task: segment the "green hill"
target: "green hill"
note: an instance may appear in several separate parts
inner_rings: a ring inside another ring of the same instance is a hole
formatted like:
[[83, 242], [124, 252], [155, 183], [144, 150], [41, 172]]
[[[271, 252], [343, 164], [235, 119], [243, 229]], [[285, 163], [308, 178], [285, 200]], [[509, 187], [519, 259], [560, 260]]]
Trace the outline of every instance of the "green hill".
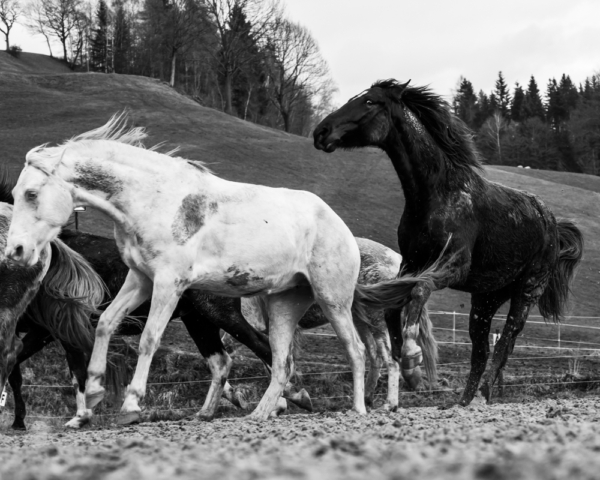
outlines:
[[[1, 159], [15, 175], [20, 171], [26, 151], [44, 142], [60, 142], [76, 134], [103, 125], [112, 114], [127, 108], [135, 124], [147, 127], [150, 137], [148, 143], [166, 142], [168, 147], [180, 145], [182, 156], [207, 162], [216, 174], [230, 180], [309, 190], [321, 196], [347, 223], [356, 235], [374, 239], [396, 249], [396, 229], [404, 203], [399, 183], [387, 157], [375, 149], [327, 154], [315, 150], [310, 139], [295, 136], [243, 121], [202, 106], [190, 99], [180, 95], [163, 83], [146, 77], [80, 73], [29, 74], [4, 72], [0, 65], [0, 131]], [[488, 167], [487, 174], [490, 179], [513, 187], [526, 189], [541, 196], [558, 216], [574, 218], [584, 231], [586, 239], [585, 262], [574, 287], [575, 299], [573, 313], [580, 315], [600, 315], [600, 305], [596, 298], [600, 282], [600, 225], [597, 220], [600, 195], [595, 188], [583, 188], [558, 171], [551, 181], [546, 178], [537, 178], [529, 170]], [[446, 291], [433, 295], [432, 308], [468, 312], [470, 303], [467, 295]], [[111, 223], [92, 211], [80, 216], [82, 229], [112, 236]], [[582, 176], [593, 184], [595, 177]]]
[[44, 55], [26, 52], [21, 52], [18, 58], [14, 57], [5, 51], [0, 51], [0, 73], [31, 74], [64, 73], [71, 72], [65, 62], [61, 60]]

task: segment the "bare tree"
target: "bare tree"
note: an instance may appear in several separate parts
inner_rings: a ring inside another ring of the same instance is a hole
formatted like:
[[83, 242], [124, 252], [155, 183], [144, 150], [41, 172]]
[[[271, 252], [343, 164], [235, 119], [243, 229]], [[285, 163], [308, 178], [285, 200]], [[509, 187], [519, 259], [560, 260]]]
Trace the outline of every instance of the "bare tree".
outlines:
[[232, 98], [232, 86], [235, 78], [246, 65], [255, 59], [252, 51], [254, 47], [264, 40], [272, 22], [279, 13], [279, 3], [275, 0], [205, 0], [208, 12], [216, 28], [216, 34], [217, 48], [210, 49], [220, 77], [223, 78], [225, 111], [229, 114], [233, 113]]
[[32, 1], [26, 6], [25, 15], [27, 20], [26, 22], [26, 26], [34, 35], [39, 34], [45, 37], [49, 51], [50, 57], [53, 57], [53, 53], [51, 43], [52, 32], [47, 24], [42, 1]]
[[485, 122], [480, 132], [484, 141], [489, 147], [489, 148], [497, 158], [497, 163], [501, 165], [503, 160], [502, 153], [502, 137], [506, 129], [507, 124], [499, 110], [496, 110], [492, 116]]
[[0, 31], [5, 35], [6, 49], [8, 51], [10, 47], [9, 38], [10, 31], [17, 19], [22, 14], [22, 10], [18, 0], [0, 0]]
[[326, 61], [322, 58], [317, 43], [306, 28], [301, 25], [279, 17], [272, 25], [269, 35], [269, 40], [267, 50], [271, 52], [269, 97], [280, 113], [285, 131], [290, 131], [291, 121], [295, 111], [302, 102], [310, 101], [321, 94], [325, 94], [327, 90], [331, 90], [332, 86]]
[[82, 0], [32, 0], [28, 12], [30, 22], [29, 26], [35, 33], [39, 33], [45, 36], [49, 44], [49, 37], [55, 37], [61, 42], [65, 61], [73, 68], [81, 52], [81, 46], [83, 41], [81, 36], [85, 29], [85, 22], [84, 17], [88, 17], [84, 13]]
[[201, 38], [209, 28], [206, 9], [204, 2], [197, 0], [147, 0], [145, 11], [154, 33], [160, 37], [160, 42], [168, 52], [170, 63], [170, 84], [173, 88], [175, 82], [177, 61], [179, 53]]

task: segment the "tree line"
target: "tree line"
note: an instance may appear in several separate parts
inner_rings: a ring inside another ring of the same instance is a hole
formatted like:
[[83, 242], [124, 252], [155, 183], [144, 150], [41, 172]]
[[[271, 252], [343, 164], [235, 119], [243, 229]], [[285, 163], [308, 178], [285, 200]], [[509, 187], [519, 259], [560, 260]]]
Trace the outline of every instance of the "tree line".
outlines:
[[331, 106], [331, 100], [336, 88], [316, 41], [304, 26], [288, 19], [278, 0], [112, 0], [112, 4], [102, 0], [92, 5], [89, 0], [33, 0], [21, 7], [18, 0], [0, 0], [0, 27], [4, 17], [10, 21], [10, 27], [3, 30], [8, 51], [10, 28], [19, 15], [31, 31], [45, 38], [52, 57], [52, 40], [58, 40], [62, 48], [61, 55], [73, 70], [87, 70], [95, 72], [142, 75], [161, 79], [205, 106], [216, 108], [246, 120], [302, 135], [308, 135], [318, 121]]
[[593, 75], [577, 86], [568, 75], [563, 74], [558, 81], [554, 78], [548, 81], [543, 96], [533, 75], [525, 88], [517, 82], [511, 92], [500, 71], [493, 90], [489, 95], [481, 90], [477, 93], [470, 81], [462, 77], [453, 96], [452, 105], [454, 111], [475, 133], [475, 139], [487, 163], [517, 166], [527, 166], [538, 169], [559, 170], [600, 175], [600, 74]]

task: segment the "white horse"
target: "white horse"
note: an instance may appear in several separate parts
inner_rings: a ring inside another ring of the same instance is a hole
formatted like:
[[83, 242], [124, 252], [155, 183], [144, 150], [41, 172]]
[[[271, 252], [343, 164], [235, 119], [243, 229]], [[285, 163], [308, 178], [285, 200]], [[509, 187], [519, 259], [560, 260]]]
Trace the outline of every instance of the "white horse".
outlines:
[[[392, 356], [390, 336], [381, 310], [367, 309], [368, 324], [360, 319], [356, 319], [355, 326], [359, 335], [365, 346], [370, 365], [365, 387], [365, 396], [367, 405], [372, 405], [377, 384], [380, 377], [381, 368], [384, 362], [388, 370], [388, 386], [387, 399], [381, 410], [396, 411], [399, 405], [399, 389], [400, 365]], [[401, 255], [379, 243], [368, 239], [356, 237], [356, 241], [360, 250], [361, 264], [358, 280], [359, 285], [373, 285], [382, 281], [396, 279], [402, 260]], [[419, 346], [423, 349], [424, 362], [430, 387], [437, 384], [437, 344], [432, 333], [432, 326], [426, 306], [419, 318], [420, 334], [418, 338]], [[260, 330], [268, 330], [268, 317], [262, 305], [261, 296], [260, 297], [243, 298], [241, 303], [242, 313], [251, 325]], [[315, 304], [306, 313], [297, 326], [303, 331], [325, 325], [327, 320]], [[413, 381], [419, 382], [421, 378], [420, 372], [404, 379], [413, 389], [420, 386]]]
[[173, 157], [141, 146], [146, 135], [142, 128], [125, 129], [123, 118], [114, 116], [105, 126], [77, 136], [57, 147], [40, 146], [27, 153], [25, 166], [14, 189], [15, 209], [7, 240], [6, 254], [23, 265], [35, 265], [40, 254], [68, 221], [74, 206], [90, 206], [108, 215], [114, 222], [116, 240], [122, 257], [130, 270], [121, 290], [100, 318], [86, 383], [86, 400], [89, 409], [102, 400], [104, 392], [101, 382], [105, 372], [109, 340], [122, 318], [151, 296], [151, 310], [141, 338], [138, 363], [121, 409], [120, 424], [136, 423], [140, 417], [139, 401], [144, 397], [151, 360], [174, 308], [185, 289], [200, 289], [219, 295], [243, 297], [261, 295], [270, 317], [270, 341], [273, 354], [271, 383], [250, 418], [266, 419], [274, 408], [294, 368], [290, 347], [296, 324], [315, 301], [331, 323], [347, 352], [353, 373], [355, 411], [364, 415], [364, 348], [353, 326], [352, 311], [360, 262], [359, 249], [350, 230], [328, 205], [313, 193], [226, 181], [213, 175], [202, 163]]

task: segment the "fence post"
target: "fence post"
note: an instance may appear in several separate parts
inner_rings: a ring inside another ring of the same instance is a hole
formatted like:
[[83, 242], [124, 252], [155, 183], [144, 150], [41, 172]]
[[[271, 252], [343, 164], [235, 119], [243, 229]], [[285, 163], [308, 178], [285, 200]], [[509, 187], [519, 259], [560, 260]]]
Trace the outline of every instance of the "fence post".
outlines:
[[561, 341], [560, 330], [560, 324], [558, 324], [558, 348], [560, 348]]
[[455, 340], [456, 322], [456, 313], [454, 310], [453, 315], [453, 344], [457, 343], [456, 342]]

